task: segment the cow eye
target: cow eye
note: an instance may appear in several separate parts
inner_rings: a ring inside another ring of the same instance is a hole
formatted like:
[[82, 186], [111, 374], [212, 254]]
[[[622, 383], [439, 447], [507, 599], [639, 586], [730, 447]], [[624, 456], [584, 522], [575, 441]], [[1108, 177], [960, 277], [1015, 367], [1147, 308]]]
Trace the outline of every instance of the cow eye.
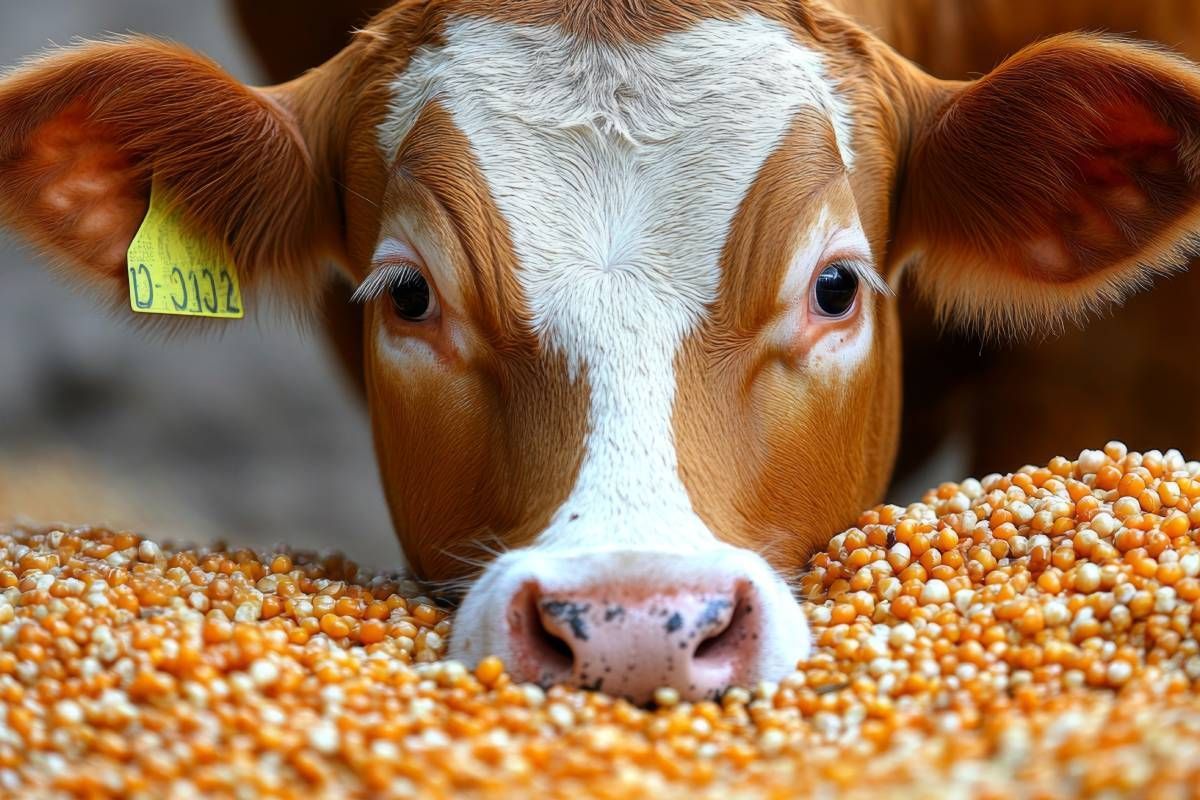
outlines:
[[395, 278], [389, 290], [389, 295], [396, 313], [403, 319], [414, 322], [424, 321], [433, 317], [437, 307], [436, 298], [423, 274], [418, 270], [409, 268]]
[[859, 281], [857, 274], [850, 266], [842, 263], [835, 263], [826, 267], [818, 276], [813, 291], [815, 308], [822, 314], [829, 317], [842, 317], [852, 308], [858, 291]]

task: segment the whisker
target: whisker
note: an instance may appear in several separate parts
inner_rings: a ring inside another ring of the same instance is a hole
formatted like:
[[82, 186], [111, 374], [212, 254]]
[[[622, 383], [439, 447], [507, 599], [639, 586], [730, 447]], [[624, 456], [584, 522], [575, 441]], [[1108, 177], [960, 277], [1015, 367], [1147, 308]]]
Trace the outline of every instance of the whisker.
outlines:
[[421, 582], [423, 586], [428, 588], [431, 593], [444, 600], [457, 605], [474, 583], [474, 579], [467, 577], [460, 577], [451, 579], [437, 580], [429, 580]]
[[[437, 587], [438, 591], [459, 599], [469, 591], [482, 571], [486, 569], [494, 560], [504, 555], [510, 549], [499, 536], [493, 534], [464, 542], [460, 542], [453, 546], [439, 549], [441, 555], [472, 568], [472, 574], [444, 580], [426, 582], [431, 586]], [[475, 556], [462, 551], [471, 549], [481, 551], [481, 555]]]
[[335, 183], [342, 189], [360, 199], [372, 207], [378, 208], [381, 206], [361, 193], [351, 188], [342, 181], [335, 179]]

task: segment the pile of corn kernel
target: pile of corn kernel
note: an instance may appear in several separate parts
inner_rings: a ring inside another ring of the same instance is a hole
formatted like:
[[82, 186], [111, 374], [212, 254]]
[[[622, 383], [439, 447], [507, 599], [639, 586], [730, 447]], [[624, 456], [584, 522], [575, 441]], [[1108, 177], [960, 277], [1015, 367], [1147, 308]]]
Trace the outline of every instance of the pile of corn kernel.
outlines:
[[780, 681], [726, 692], [720, 702], [683, 703], [673, 691], [660, 689], [650, 710], [602, 694], [513, 683], [495, 658], [470, 669], [442, 658], [450, 624], [445, 612], [410, 582], [367, 574], [343, 559], [240, 551], [166, 550], [133, 534], [94, 529], [19, 531], [0, 537], [0, 796], [480, 796], [721, 797], [734, 796], [1190, 797], [1200, 788], [1200, 467], [1174, 451], [1133, 453], [1112, 442], [1105, 449], [1006, 475], [942, 485], [911, 506], [877, 506], [814, 557], [798, 588], [810, 601], [814, 656]]

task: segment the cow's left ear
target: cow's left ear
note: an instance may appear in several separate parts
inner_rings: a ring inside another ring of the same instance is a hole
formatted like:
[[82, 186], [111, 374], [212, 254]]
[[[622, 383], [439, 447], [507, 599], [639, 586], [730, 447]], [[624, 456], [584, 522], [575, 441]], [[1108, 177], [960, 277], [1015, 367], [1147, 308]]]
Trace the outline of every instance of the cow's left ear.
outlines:
[[924, 96], [928, 109], [914, 131], [900, 192], [893, 254], [908, 265], [920, 289], [933, 300], [942, 316], [995, 330], [1032, 330], [1082, 315], [1145, 285], [1153, 276], [1182, 268], [1195, 252], [1200, 225], [1200, 71], [1189, 62], [1160, 50], [1109, 37], [1066, 35], [1027, 48], [978, 81], [967, 84], [928, 82]]
[[60, 49], [12, 71], [0, 80], [0, 217], [55, 260], [71, 283], [89, 284], [127, 308], [126, 251], [147, 212], [151, 186], [160, 187], [198, 233], [225, 244], [249, 291], [271, 282], [291, 295], [314, 296], [328, 260], [336, 256], [341, 236], [331, 154], [336, 151], [327, 118], [333, 105], [323, 94], [333, 62], [290, 84], [260, 90], [243, 85], [209, 61], [181, 47], [146, 38], [127, 38]]

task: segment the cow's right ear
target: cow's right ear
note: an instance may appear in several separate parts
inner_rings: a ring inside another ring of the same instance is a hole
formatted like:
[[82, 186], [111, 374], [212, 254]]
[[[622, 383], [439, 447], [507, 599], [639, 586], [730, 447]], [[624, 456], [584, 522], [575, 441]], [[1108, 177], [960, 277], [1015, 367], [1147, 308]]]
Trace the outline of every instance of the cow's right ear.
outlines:
[[263, 91], [244, 86], [210, 62], [183, 48], [142, 37], [55, 50], [11, 72], [0, 81], [0, 213], [5, 224], [15, 228], [64, 268], [71, 282], [95, 285], [118, 302], [127, 304], [126, 251], [147, 212], [151, 182], [163, 189], [196, 232], [225, 244], [247, 290], [272, 282], [295, 296], [311, 297], [323, 278], [323, 262], [339, 256], [340, 230], [332, 173], [330, 136], [306, 109], [321, 107], [312, 101], [320, 70], [292, 84]]

